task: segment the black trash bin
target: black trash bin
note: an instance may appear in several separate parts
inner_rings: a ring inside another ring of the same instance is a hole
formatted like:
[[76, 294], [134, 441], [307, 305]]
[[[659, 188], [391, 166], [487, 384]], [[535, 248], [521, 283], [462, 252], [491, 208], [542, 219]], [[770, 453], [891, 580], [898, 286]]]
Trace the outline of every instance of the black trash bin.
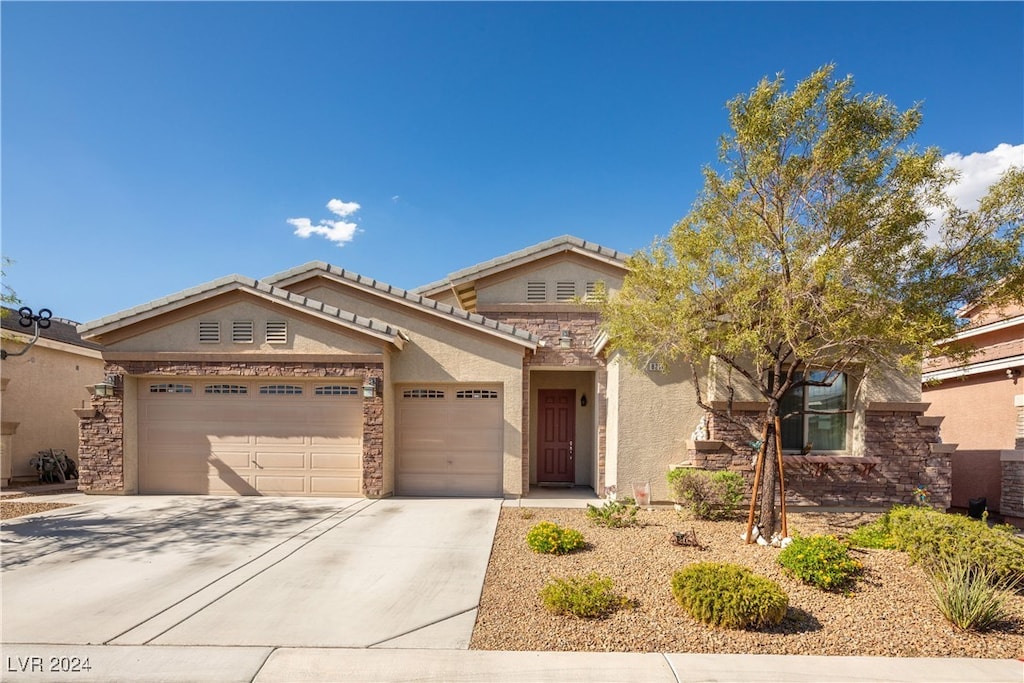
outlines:
[[968, 502], [968, 516], [975, 519], [982, 519], [987, 505], [987, 498], [983, 497], [971, 498]]

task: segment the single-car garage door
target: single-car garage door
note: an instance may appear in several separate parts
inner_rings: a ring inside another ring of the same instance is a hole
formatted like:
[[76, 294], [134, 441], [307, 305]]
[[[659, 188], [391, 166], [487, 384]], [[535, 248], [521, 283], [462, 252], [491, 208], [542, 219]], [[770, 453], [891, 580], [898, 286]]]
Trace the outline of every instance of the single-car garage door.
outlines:
[[473, 385], [424, 385], [400, 387], [397, 391], [397, 491], [399, 495], [479, 496], [498, 496], [502, 495], [503, 413], [500, 387]]
[[219, 378], [145, 379], [139, 380], [138, 420], [139, 486], [141, 493], [186, 493], [232, 495], [361, 496], [362, 411], [360, 386], [332, 381], [304, 382], [278, 378], [261, 381]]

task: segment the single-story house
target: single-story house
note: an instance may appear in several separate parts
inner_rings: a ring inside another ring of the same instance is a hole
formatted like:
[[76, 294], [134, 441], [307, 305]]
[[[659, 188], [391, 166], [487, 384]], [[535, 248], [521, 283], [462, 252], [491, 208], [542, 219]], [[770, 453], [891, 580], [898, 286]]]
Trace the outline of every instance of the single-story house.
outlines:
[[[675, 464], [710, 464], [750, 473], [749, 437], [739, 437], [712, 420], [707, 438], [693, 439], [702, 418], [685, 367], [632, 368], [611, 350], [590, 299], [601, 290], [614, 297], [627, 272], [624, 253], [566, 235], [473, 266], [413, 290], [400, 289], [327, 263], [312, 262], [260, 280], [232, 275], [80, 326], [84, 338], [103, 345], [106, 373], [116, 379], [113, 395], [94, 398], [95, 415], [81, 420], [82, 489], [92, 492], [364, 496], [415, 495], [526, 496], [537, 485], [574, 485], [629, 494], [633, 483], [650, 482], [653, 500], [667, 500], [666, 471]], [[864, 374], [850, 378], [843, 395], [857, 411], [848, 424], [837, 425], [829, 460], [809, 463], [807, 485], [793, 494], [815, 503], [842, 499], [867, 504], [909, 498], [914, 486], [948, 475], [948, 455], [934, 457], [938, 425], [923, 419], [919, 377], [904, 381]]]
[[97, 344], [83, 340], [75, 329], [78, 323], [59, 318], [50, 318], [50, 327], [40, 330], [39, 339], [25, 352], [33, 337], [33, 327], [21, 327], [21, 318], [16, 310], [5, 308], [5, 314], [0, 319], [2, 330], [2, 346], [7, 355], [2, 362], [2, 377], [0, 381], [2, 423], [0, 427], [0, 484], [7, 486], [12, 479], [34, 480], [38, 474], [30, 463], [40, 449], [61, 449], [74, 460], [78, 461], [79, 421], [73, 411], [88, 405], [89, 395], [85, 385], [102, 382], [104, 363]]

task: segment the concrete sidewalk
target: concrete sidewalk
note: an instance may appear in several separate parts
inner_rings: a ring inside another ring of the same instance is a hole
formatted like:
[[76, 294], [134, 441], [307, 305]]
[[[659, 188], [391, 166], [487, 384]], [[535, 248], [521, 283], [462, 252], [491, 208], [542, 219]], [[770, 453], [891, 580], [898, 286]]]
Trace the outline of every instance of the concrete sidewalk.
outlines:
[[459, 682], [616, 683], [679, 683], [695, 681], [739, 683], [769, 682], [860, 683], [1020, 683], [1024, 674], [1024, 664], [1014, 660], [790, 656], [632, 653], [502, 652], [455, 650], [399, 650], [233, 647], [24, 645], [3, 645], [3, 681], [44, 681], [69, 679], [79, 682], [218, 682], [259, 683], [320, 681], [391, 682], [455, 681]]

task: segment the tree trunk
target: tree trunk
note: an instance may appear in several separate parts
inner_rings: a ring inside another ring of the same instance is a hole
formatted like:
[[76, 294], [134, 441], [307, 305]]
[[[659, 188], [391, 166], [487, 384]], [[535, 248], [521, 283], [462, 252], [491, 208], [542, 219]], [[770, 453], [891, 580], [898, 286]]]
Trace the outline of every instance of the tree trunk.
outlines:
[[778, 521], [776, 513], [776, 497], [778, 477], [778, 458], [775, 419], [777, 412], [777, 406], [770, 406], [766, 417], [767, 423], [764, 467], [760, 481], [760, 508], [758, 524], [760, 533], [766, 540], [770, 540], [777, 530]]

